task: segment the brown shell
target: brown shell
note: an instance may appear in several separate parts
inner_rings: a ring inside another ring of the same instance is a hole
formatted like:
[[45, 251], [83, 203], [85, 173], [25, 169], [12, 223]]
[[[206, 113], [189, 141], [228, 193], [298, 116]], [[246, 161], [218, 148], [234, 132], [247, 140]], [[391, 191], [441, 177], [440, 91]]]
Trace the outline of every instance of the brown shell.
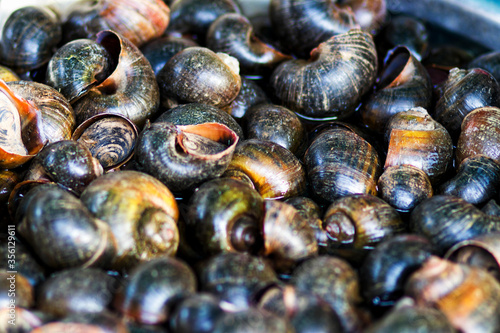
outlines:
[[223, 124], [210, 122], [192, 125], [181, 125], [177, 126], [168, 122], [156, 122], [143, 130], [139, 137], [135, 153], [135, 159], [140, 170], [152, 175], [161, 181], [172, 191], [183, 191], [190, 190], [203, 181], [221, 176], [229, 165], [239, 139], [235, 132]]
[[360, 30], [353, 29], [348, 32], [333, 37], [320, 45], [311, 52], [311, 57], [308, 61], [300, 59], [286, 61], [280, 64], [271, 75], [270, 84], [274, 95], [280, 104], [298, 113], [307, 119], [325, 119], [346, 118], [352, 113], [361, 101], [361, 97], [371, 89], [376, 77], [378, 63], [376, 49], [371, 35]]
[[317, 136], [306, 151], [304, 159], [307, 170], [307, 175], [315, 194], [326, 200], [331, 201], [343, 196], [351, 194], [377, 194], [376, 184], [381, 168], [377, 151], [369, 142], [351, 130], [345, 127], [336, 127], [322, 132]]
[[389, 51], [384, 63], [384, 67], [376, 83], [376, 91], [362, 104], [361, 111], [363, 122], [369, 127], [377, 132], [382, 133], [386, 124], [391, 116], [399, 112], [408, 110], [415, 107], [422, 107], [428, 109], [431, 105], [432, 87], [429, 75], [424, 67], [406, 47], [400, 46]]
[[162, 97], [162, 105], [167, 105], [173, 101], [179, 103], [202, 103], [211, 105], [222, 108], [228, 105], [235, 99], [239, 92], [241, 87], [241, 78], [239, 74], [239, 65], [236, 59], [223, 53], [216, 53], [209, 49], [204, 47], [189, 47], [179, 52], [170, 59], [158, 74], [158, 80]]
[[162, 36], [169, 23], [170, 17], [170, 9], [164, 1], [160, 0], [102, 0], [98, 1], [84, 1], [73, 7], [69, 13], [64, 28], [66, 42], [72, 40], [79, 38], [93, 38], [95, 34], [103, 30], [112, 30], [122, 35], [138, 47], [149, 41]]
[[265, 213], [263, 221], [264, 249], [264, 254], [270, 257], [276, 270], [280, 272], [287, 272], [299, 262], [313, 256], [317, 255], [318, 251], [318, 245], [315, 236], [315, 231], [293, 206], [279, 201], [265, 201]]
[[444, 258], [460, 263], [481, 268], [486, 270], [492, 274], [500, 282], [500, 232], [493, 232], [488, 234], [485, 234], [457, 243], [447, 251]]
[[86, 94], [72, 104], [75, 112], [78, 124], [97, 114], [104, 113], [116, 113], [126, 116], [140, 128], [144, 125], [145, 121], [156, 113], [159, 105], [159, 89], [154, 72], [148, 61], [135, 45], [124, 37], [113, 31], [108, 30], [97, 33], [97, 42], [106, 48], [117, 63], [113, 73], [102, 82], [88, 90]]
[[120, 171], [108, 173], [94, 180], [81, 195], [82, 202], [95, 216], [106, 223], [110, 228], [116, 240], [117, 246], [117, 259], [114, 264], [115, 269], [127, 269], [135, 265], [139, 262], [146, 261], [158, 256], [174, 255], [177, 250], [179, 239], [177, 224], [179, 213], [176, 201], [169, 189], [158, 180], [146, 174], [136, 171]]
[[206, 41], [207, 47], [216, 52], [224, 52], [238, 59], [240, 66], [241, 73], [248, 75], [266, 75], [276, 67], [281, 62], [292, 57], [280, 52], [270, 45], [265, 43], [255, 36], [251, 22], [244, 15], [237, 13], [228, 13], [218, 17], [210, 26], [207, 34]]
[[418, 107], [408, 111], [404, 111], [397, 114], [392, 117], [387, 125], [386, 136], [389, 136], [389, 146], [384, 168], [406, 164], [415, 166], [425, 172], [433, 182], [440, 179], [446, 172], [451, 165], [453, 154], [453, 146], [451, 137], [445, 128], [440, 124], [431, 118], [425, 109]]
[[498, 314], [500, 310], [500, 284], [492, 275], [481, 269], [451, 262], [432, 255], [421, 268], [410, 276], [405, 288], [406, 294], [414, 298], [417, 305], [437, 308], [444, 313], [452, 325], [457, 329], [463, 332], [494, 332], [500, 329], [500, 318]]
[[457, 150], [456, 154], [457, 160], [457, 164], [461, 164], [463, 160], [474, 155], [481, 154], [489, 157], [500, 165], [500, 151], [498, 147], [500, 144], [500, 108], [492, 106], [486, 106], [474, 110], [465, 117], [462, 123], [462, 129], [457, 144]]
[[127, 118], [118, 114], [108, 114], [104, 113], [91, 117], [77, 127], [71, 138], [81, 143], [87, 147], [91, 153], [100, 163], [105, 170], [118, 168], [122, 165], [126, 163], [132, 158], [136, 142], [139, 134], [136, 125]]
[[300, 195], [305, 189], [306, 183], [305, 172], [302, 165], [297, 157], [287, 149], [273, 142], [254, 139], [250, 139], [241, 142], [236, 148], [232, 159], [223, 177], [226, 176], [237, 179], [241, 177], [250, 179], [256, 190], [261, 194], [263, 198], [274, 199], [280, 199]]
[[405, 227], [401, 218], [395, 209], [383, 200], [372, 195], [366, 194], [361, 195], [351, 195], [340, 198], [330, 204], [325, 213], [323, 220], [323, 226], [327, 233], [328, 237], [327, 247], [329, 252], [346, 257], [350, 259], [357, 259], [364, 256], [368, 251], [373, 249], [380, 242], [390, 237], [403, 231]]

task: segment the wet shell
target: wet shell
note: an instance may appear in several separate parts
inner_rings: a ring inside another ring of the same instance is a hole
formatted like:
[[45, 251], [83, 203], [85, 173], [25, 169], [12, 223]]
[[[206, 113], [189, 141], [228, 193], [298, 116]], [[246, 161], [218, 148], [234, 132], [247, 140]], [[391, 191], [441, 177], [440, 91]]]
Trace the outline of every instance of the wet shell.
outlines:
[[371, 35], [360, 30], [352, 30], [346, 33], [335, 36], [320, 45], [312, 51], [310, 60], [291, 60], [281, 63], [273, 72], [270, 79], [270, 84], [273, 94], [282, 105], [302, 115], [307, 119], [344, 118], [352, 114], [360, 102], [362, 96], [370, 90], [375, 80], [377, 69], [377, 56], [375, 46]]

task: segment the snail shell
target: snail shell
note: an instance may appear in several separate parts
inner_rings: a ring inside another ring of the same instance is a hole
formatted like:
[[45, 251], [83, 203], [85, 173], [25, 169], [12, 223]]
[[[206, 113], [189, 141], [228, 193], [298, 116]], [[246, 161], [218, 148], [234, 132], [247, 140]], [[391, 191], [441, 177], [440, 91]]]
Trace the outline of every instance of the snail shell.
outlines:
[[419, 62], [428, 54], [429, 40], [429, 33], [423, 21], [411, 16], [399, 15], [391, 18], [381, 33], [383, 39], [377, 46], [387, 44], [389, 45], [385, 49], [391, 49], [399, 45], [404, 45]]
[[41, 110], [41, 130], [43, 134], [43, 140], [47, 143], [52, 143], [58, 141], [70, 139], [76, 124], [75, 115], [74, 111], [68, 100], [60, 93], [51, 87], [41, 83], [26, 81], [17, 81], [7, 83], [8, 87], [18, 96], [28, 100]]
[[359, 292], [359, 283], [357, 273], [352, 266], [342, 259], [332, 256], [319, 256], [305, 261], [293, 272], [291, 281], [298, 291], [316, 295], [325, 301], [331, 306], [338, 316], [341, 322], [342, 328], [347, 332], [353, 332], [360, 331], [365, 324], [362, 319], [362, 317], [356, 308], [361, 299]]
[[350, 7], [338, 5], [336, 1], [309, 1], [277, 0], [272, 0], [270, 7], [270, 16], [273, 28], [281, 39], [285, 41], [284, 45], [288, 45], [292, 52], [301, 56], [306, 56], [314, 47], [327, 40], [334, 35], [344, 33], [359, 26], [356, 22], [355, 15]]
[[476, 68], [465, 70], [454, 68], [450, 70], [448, 78], [444, 83], [442, 87], [442, 93], [436, 104], [434, 114], [434, 118], [446, 128], [454, 138], [458, 137], [462, 122], [467, 114], [475, 109], [486, 106], [500, 106], [500, 86], [491, 74], [482, 69]]
[[200, 41], [200, 43], [204, 43], [206, 39], [206, 34], [211, 24], [219, 17], [227, 13], [241, 13], [238, 2], [231, 0], [213, 0], [209, 1], [191, 0], [177, 0], [172, 3], [170, 7], [171, 11], [169, 28], [167, 30], [168, 32], [184, 34], [190, 35], [194, 35], [195, 39]]
[[246, 132], [249, 139], [255, 139], [271, 141], [276, 143], [282, 146], [298, 156], [305, 150], [306, 143], [306, 130], [302, 123], [296, 114], [284, 107], [271, 104], [261, 103], [252, 107], [247, 111], [245, 119], [246, 121]]
[[490, 274], [483, 270], [451, 262], [432, 255], [421, 268], [410, 276], [405, 288], [405, 293], [415, 299], [417, 305], [437, 308], [444, 313], [452, 325], [457, 329], [463, 332], [496, 332], [500, 326], [500, 319], [497, 315], [500, 311], [500, 283]]
[[113, 269], [126, 270], [143, 261], [147, 261], [160, 256], [172, 256], [176, 253], [179, 242], [179, 234], [177, 223], [179, 213], [177, 204], [173, 195], [160, 181], [146, 174], [136, 171], [125, 170], [117, 172], [112, 172], [99, 177], [86, 187], [80, 197], [82, 202], [89, 210], [93, 214], [108, 225], [116, 241], [117, 257], [113, 264]]
[[410, 110], [401, 112], [391, 117], [387, 125], [386, 134], [389, 138], [389, 146], [384, 168], [406, 164], [415, 166], [425, 172], [429, 177], [432, 183], [439, 180], [446, 172], [451, 165], [453, 154], [453, 146], [451, 137], [445, 128], [431, 117], [424, 108], [418, 107]]
[[404, 164], [386, 168], [378, 180], [378, 192], [381, 198], [401, 213], [409, 213], [421, 202], [427, 198], [433, 197], [433, 189], [431, 181], [425, 172], [418, 168], [411, 165]]
[[72, 139], [82, 144], [88, 148], [91, 153], [99, 162], [105, 170], [115, 169], [126, 163], [132, 158], [138, 136], [138, 131], [136, 125], [127, 118], [118, 114], [108, 114], [104, 113], [91, 117], [78, 126], [73, 134]]
[[386, 124], [391, 116], [402, 111], [406, 111], [415, 107], [422, 107], [426, 109], [431, 106], [432, 87], [429, 75], [424, 67], [413, 55], [407, 47], [399, 46], [389, 51], [384, 62], [384, 67], [376, 83], [376, 90], [361, 107], [361, 113], [363, 121], [370, 128], [382, 133]]
[[169, 23], [170, 15], [169, 7], [161, 0], [101, 0], [97, 1], [80, 1], [77, 6], [71, 7], [64, 25], [65, 40], [69, 41], [81, 38], [92, 38], [99, 32], [103, 30], [112, 30], [125, 37], [138, 47], [149, 41], [162, 36]]
[[3, 64], [19, 72], [23, 72], [41, 67], [43, 65], [49, 61], [62, 37], [61, 24], [59, 16], [53, 10], [48, 7], [43, 7], [27, 6], [14, 11], [8, 18], [3, 27], [0, 49], [0, 56]]
[[239, 92], [241, 87], [241, 79], [239, 73], [239, 65], [236, 59], [223, 53], [216, 53], [209, 49], [204, 47], [189, 47], [179, 52], [169, 60], [158, 74], [158, 80], [162, 97], [162, 105], [169, 105], [169, 100], [179, 103], [202, 103], [211, 105], [222, 108], [228, 105], [235, 99]]
[[468, 63], [468, 68], [470, 69], [475, 68], [479, 68], [483, 69], [492, 74], [494, 78], [498, 81], [500, 80], [500, 52], [496, 51], [492, 51], [480, 55]]
[[316, 256], [318, 252], [318, 246], [313, 228], [308, 223], [306, 219], [302, 217], [294, 207], [288, 204], [277, 201], [265, 201], [265, 213], [263, 221], [264, 254], [271, 258], [274, 268], [279, 272], [287, 272], [298, 263], [310, 257]]
[[380, 170], [379, 158], [376, 150], [368, 141], [346, 127], [339, 126], [321, 132], [314, 140], [306, 151], [304, 159], [307, 170], [307, 175], [315, 194], [330, 202], [345, 195], [362, 193], [376, 195], [376, 183]]
[[39, 287], [37, 295], [37, 308], [58, 317], [64, 317], [71, 313], [98, 313], [106, 310], [111, 303], [114, 294], [118, 286], [115, 278], [107, 274], [103, 270], [95, 268], [76, 268], [74, 269], [67, 269], [56, 273], [42, 283]]
[[213, 333], [236, 332], [241, 332], [254, 333], [265, 332], [288, 333], [294, 332], [293, 327], [287, 319], [257, 308], [252, 307], [241, 311], [224, 313], [215, 323]]
[[481, 154], [493, 159], [496, 163], [500, 164], [500, 154], [498, 150], [498, 145], [500, 141], [500, 108], [492, 106], [486, 106], [474, 110], [465, 117], [462, 123], [462, 129], [457, 144], [456, 158], [459, 165], [468, 157]]
[[383, 241], [367, 254], [359, 270], [361, 289], [364, 298], [374, 306], [381, 307], [385, 307], [392, 306], [404, 293], [404, 286], [410, 274], [420, 268], [425, 261], [434, 253], [433, 247], [429, 240], [421, 236], [409, 234], [399, 234]]
[[91, 151], [84, 145], [76, 141], [68, 140], [61, 140], [45, 146], [33, 160], [24, 179], [25, 181], [30, 180], [48, 179], [78, 194], [80, 194], [90, 182], [103, 174], [103, 170], [98, 160], [93, 157]]
[[205, 182], [198, 188], [189, 201], [185, 222], [185, 233], [187, 240], [200, 255], [207, 257], [221, 252], [236, 251], [257, 253], [263, 247], [262, 232], [262, 219], [264, 215], [264, 205], [263, 200], [259, 193], [242, 182], [227, 178], [222, 178]]
[[419, 332], [452, 333], [457, 332], [443, 313], [437, 309], [429, 307], [416, 305], [414, 300], [408, 297], [404, 297], [386, 314], [382, 318], [371, 325], [364, 333], [378, 333], [393, 332], [406, 333]]
[[185, 333], [209, 333], [213, 332], [215, 323], [220, 316], [224, 313], [224, 311], [219, 303], [219, 299], [214, 295], [209, 293], [199, 292], [187, 297], [180, 301], [175, 307], [169, 319], [169, 326], [172, 332]]
[[114, 307], [127, 319], [146, 324], [158, 324], [166, 321], [175, 302], [180, 299], [195, 293], [197, 286], [196, 276], [190, 267], [180, 259], [167, 257], [161, 257], [138, 265], [130, 274], [128, 279], [123, 286], [117, 292], [114, 298], [113, 303]]
[[210, 26], [206, 37], [207, 47], [216, 52], [223, 52], [234, 57], [239, 61], [241, 73], [247, 75], [264, 75], [272, 71], [280, 62], [292, 58], [280, 52], [271, 46], [263, 42], [254, 35], [251, 22], [243, 15], [236, 13], [228, 13], [218, 17]]
[[44, 184], [33, 188], [22, 200], [27, 202], [27, 208], [22, 221], [18, 221], [19, 225], [19, 234], [23, 236], [33, 248], [37, 249], [36, 255], [49, 267], [58, 268], [100, 266], [108, 267], [114, 258], [116, 251], [116, 243], [108, 225], [102, 221], [94, 217], [78, 198], [69, 192], [53, 184]]
[[225, 171], [230, 162], [239, 139], [235, 132], [226, 126], [219, 123], [205, 123], [194, 125], [177, 126], [167, 122], [155, 122], [141, 132], [136, 146], [135, 158], [139, 169], [157, 178], [173, 191], [183, 191], [191, 189], [202, 181], [218, 177]]
[[476, 205], [484, 203], [492, 199], [497, 195], [500, 184], [500, 165], [490, 158], [483, 155], [474, 155], [462, 161], [455, 177], [440, 185], [439, 190], [439, 194], [453, 195], [461, 198], [468, 202]]
[[360, 30], [355, 29], [333, 37], [322, 43], [311, 52], [311, 56], [309, 61], [299, 59], [286, 61], [280, 64], [273, 72], [270, 79], [270, 84], [273, 94], [282, 105], [302, 115], [307, 119], [346, 118], [353, 112], [360, 102], [363, 95], [370, 90], [375, 80], [377, 69], [377, 55], [372, 36]]
[[336, 200], [329, 205], [325, 213], [323, 220], [323, 227], [326, 231], [328, 238], [327, 246], [328, 252], [349, 257], [355, 257], [364, 256], [368, 251], [373, 249], [378, 243], [404, 230], [404, 224], [396, 210], [380, 198], [367, 194], [345, 196]]
[[254, 139], [249, 139], [243, 141], [238, 145], [223, 177], [227, 177], [245, 180], [260, 193], [263, 198], [268, 199], [278, 199], [296, 196], [301, 194], [305, 189], [305, 172], [298, 158], [291, 152], [287, 149], [273, 142]]
[[[96, 37], [96, 42], [104, 47], [112, 57], [116, 64], [112, 73], [102, 81], [88, 89], [85, 95], [72, 103], [75, 112], [78, 124], [99, 113], [116, 113], [126, 116], [140, 128], [144, 125], [145, 121], [156, 113], [159, 105], [159, 89], [153, 69], [147, 60], [137, 47], [124, 37], [113, 31], [106, 30], [98, 33]], [[74, 80], [79, 79], [88, 80], [83, 74], [79, 68], [74, 68], [76, 78], [70, 73], [60, 73], [66, 77], [70, 77]], [[65, 63], [72, 61], [69, 54], [66, 58], [61, 59], [63, 64], [62, 68], [72, 71], [72, 67]], [[86, 62], [85, 57], [80, 60]]]
[[446, 252], [444, 258], [459, 263], [484, 269], [491, 273], [500, 282], [500, 232], [492, 232], [494, 233], [485, 234], [457, 243]]
[[178, 37], [172, 36], [164, 36], [153, 40], [141, 47], [141, 51], [150, 63], [156, 76], [164, 66], [168, 60], [176, 54], [187, 47], [198, 46], [198, 44], [192, 40], [187, 38]]
[[48, 63], [45, 82], [50, 86], [53, 87], [66, 97], [68, 101], [72, 103], [86, 93], [90, 89], [97, 85], [112, 73], [114, 61], [104, 46], [90, 39], [77, 39], [67, 43], [60, 47], [54, 54]]
[[5, 66], [0, 65], [0, 79], [4, 80], [5, 82], [18, 81], [20, 80], [20, 77], [11, 69]]
[[250, 307], [264, 290], [278, 283], [278, 279], [275, 272], [272, 267], [267, 261], [260, 257], [256, 257], [246, 253], [230, 252], [214, 255], [201, 265], [199, 278], [201, 290], [215, 294], [221, 301], [229, 303], [228, 306], [232, 311], [246, 309]]
[[411, 213], [409, 225], [411, 232], [422, 235], [430, 240], [439, 253], [443, 253], [458, 242], [473, 238], [482, 234], [485, 234], [500, 230], [500, 218], [487, 215], [473, 205], [460, 198], [447, 195], [436, 195], [420, 203]]
[[31, 159], [42, 149], [44, 144], [41, 121], [41, 112], [33, 103], [21, 97], [19, 97], [9, 88], [5, 82], [0, 80], [0, 115], [2, 132], [0, 136], [0, 167], [9, 169], [17, 167], [25, 163]]

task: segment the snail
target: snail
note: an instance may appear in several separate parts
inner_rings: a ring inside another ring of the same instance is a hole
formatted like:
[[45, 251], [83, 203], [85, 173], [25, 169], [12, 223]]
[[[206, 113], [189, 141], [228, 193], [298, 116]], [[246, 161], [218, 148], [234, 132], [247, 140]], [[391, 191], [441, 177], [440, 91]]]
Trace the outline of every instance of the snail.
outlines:
[[410, 110], [400, 112], [391, 117], [386, 128], [386, 137], [389, 144], [384, 168], [406, 164], [415, 166], [423, 171], [428, 175], [431, 182], [435, 182], [441, 179], [451, 166], [453, 149], [451, 136], [445, 128], [431, 117], [426, 110], [420, 107], [417, 107]]
[[312, 51], [309, 60], [296, 59], [283, 62], [272, 72], [269, 83], [272, 94], [282, 105], [310, 120], [340, 119], [349, 117], [361, 101], [362, 96], [369, 91], [376, 78], [377, 68], [377, 55], [373, 39], [371, 35], [358, 29], [354, 29], [345, 33], [334, 36], [319, 45]]
[[247, 111], [245, 116], [246, 124], [246, 132], [249, 139], [255, 139], [271, 141], [276, 143], [282, 146], [298, 156], [305, 150], [306, 143], [306, 131], [304, 126], [296, 114], [284, 107], [271, 104], [261, 103], [252, 107]]
[[152, 124], [143, 130], [139, 136], [137, 143], [135, 154], [138, 169], [157, 178], [173, 191], [178, 192], [190, 190], [203, 181], [221, 176], [229, 165], [239, 139], [235, 132], [223, 124], [210, 122], [192, 125], [182, 125], [177, 126], [171, 123], [159, 121]]
[[240, 91], [235, 99], [231, 103], [228, 107], [225, 108], [231, 116], [241, 123], [247, 112], [249, 108], [260, 103], [270, 102], [268, 97], [267, 97], [266, 93], [255, 81], [242, 77], [242, 83]]
[[71, 138], [87, 147], [91, 153], [99, 162], [103, 169], [107, 171], [118, 168], [128, 162], [133, 156], [135, 145], [139, 135], [137, 127], [131, 120], [124, 116], [116, 114], [101, 113], [90, 118], [85, 121], [76, 128]]
[[32, 247], [37, 249], [36, 255], [45, 265], [57, 269], [75, 267], [85, 267], [94, 266], [109, 267], [116, 254], [116, 246], [115, 239], [108, 225], [95, 217], [91, 213], [76, 196], [54, 184], [42, 184], [32, 189], [24, 198], [27, 207], [23, 219], [18, 222], [18, 232], [28, 243]]
[[498, 217], [487, 215], [473, 205], [460, 198], [449, 195], [435, 195], [419, 204], [411, 213], [409, 224], [410, 231], [428, 238], [438, 251], [440, 255], [457, 243], [480, 235], [489, 233], [500, 230], [500, 220]]
[[154, 72], [147, 60], [135, 45], [125, 37], [114, 31], [104, 30], [97, 33], [96, 40], [76, 40], [68, 42], [59, 49], [50, 60], [47, 70], [47, 83], [55, 88], [60, 89], [71, 102], [76, 115], [77, 124], [81, 124], [85, 120], [99, 113], [116, 113], [126, 116], [140, 128], [142, 128], [146, 120], [152, 117], [157, 111], [159, 104], [159, 91]]
[[435, 308], [417, 305], [414, 300], [409, 297], [404, 297], [387, 313], [381, 318], [372, 324], [365, 332], [370, 333], [396, 332], [405, 333], [409, 333], [417, 331], [428, 332], [454, 333], [456, 331], [447, 318], [442, 312]]
[[467, 114], [473, 110], [481, 107], [488, 106], [496, 107], [500, 106], [500, 86], [491, 74], [482, 69], [476, 68], [466, 70], [454, 68], [449, 71], [448, 79], [443, 84], [441, 88], [442, 92], [435, 106], [434, 114], [434, 118], [446, 128], [455, 139], [460, 133], [461, 124]]
[[433, 187], [429, 176], [422, 170], [414, 166], [406, 164], [387, 167], [377, 181], [378, 191], [381, 198], [393, 207], [399, 212], [403, 214], [409, 213], [420, 203], [424, 200], [431, 197], [434, 193]]
[[64, 317], [71, 313], [99, 313], [106, 310], [111, 303], [114, 294], [118, 287], [118, 280], [111, 276], [101, 269], [95, 268], [74, 268], [57, 272], [41, 284], [37, 293], [37, 308], [58, 317]]
[[188, 296], [195, 293], [197, 286], [196, 278], [194, 273], [190, 267], [182, 260], [171, 257], [160, 257], [139, 265], [131, 272], [127, 281], [116, 293], [113, 300], [114, 307], [127, 319], [141, 323], [150, 324], [159, 324], [167, 321], [170, 312], [175, 304], [180, 298]]
[[265, 332], [290, 333], [294, 331], [291, 324], [286, 319], [260, 309], [252, 307], [241, 311], [224, 313], [215, 323], [213, 333], [234, 332], [243, 332], [254, 333]]
[[305, 189], [306, 175], [303, 167], [299, 160], [292, 152], [276, 143], [269, 141], [254, 139], [248, 139], [239, 143], [235, 150], [233, 157], [222, 177], [227, 177], [242, 180], [248, 183], [251, 187], [256, 189], [264, 199], [278, 199], [292, 197], [301, 194]]
[[209, 49], [204, 47], [189, 47], [179, 52], [172, 57], [159, 72], [157, 78], [159, 83], [162, 100], [162, 105], [166, 106], [173, 105], [177, 105], [181, 103], [202, 103], [212, 105], [221, 108], [227, 106], [235, 99], [239, 92], [241, 87], [241, 78], [239, 74], [239, 64], [236, 59], [224, 53], [216, 53]]
[[367, 141], [350, 129], [341, 124], [320, 132], [312, 142], [305, 153], [304, 160], [307, 172], [307, 176], [312, 186], [313, 192], [321, 198], [330, 202], [345, 195], [362, 193], [376, 195], [376, 182], [380, 172], [380, 164], [378, 154], [374, 147]]
[[230, 128], [242, 140], [244, 136], [243, 130], [233, 117], [223, 110], [211, 105], [199, 103], [186, 103], [165, 111], [156, 118], [155, 122], [169, 122], [178, 125], [195, 125], [209, 122], [210, 123], [220, 123]]
[[477, 205], [482, 204], [496, 197], [498, 191], [497, 189], [500, 185], [500, 166], [497, 162], [486, 156], [482, 155], [474, 155], [462, 161], [456, 175], [451, 179], [440, 185], [439, 190], [440, 194], [452, 195], [463, 198], [467, 202]]
[[169, 319], [169, 326], [172, 332], [176, 333], [209, 333], [213, 332], [216, 321], [223, 315], [224, 311], [221, 306], [217, 297], [212, 294], [203, 292], [199, 292], [186, 297], [179, 301], [172, 312]]
[[16, 10], [8, 17], [2, 30], [2, 36], [0, 44], [0, 57], [2, 60], [2, 64], [7, 66], [19, 73], [22, 73], [39, 68], [48, 62], [55, 51], [62, 38], [62, 31], [60, 17], [55, 11], [48, 7], [36, 6], [26, 6]]
[[435, 254], [433, 247], [429, 240], [421, 236], [412, 234], [400, 234], [389, 238], [381, 242], [371, 251], [366, 256], [359, 269], [361, 290], [364, 298], [374, 307], [389, 307], [395, 304], [404, 294], [404, 286], [410, 274], [418, 269], [430, 256]]
[[435, 307], [442, 311], [454, 328], [463, 332], [493, 332], [498, 330], [500, 323], [500, 319], [497, 315], [500, 310], [500, 303], [498, 299], [500, 292], [500, 283], [494, 277], [484, 270], [450, 262], [433, 255], [424, 263], [422, 267], [411, 275], [405, 287], [405, 294], [415, 299], [415, 303], [420, 306]]
[[357, 307], [361, 300], [358, 276], [356, 271], [349, 263], [342, 259], [334, 256], [321, 255], [305, 261], [300, 265], [294, 271], [291, 277], [291, 282], [298, 291], [316, 295], [328, 303], [339, 317], [343, 331], [352, 332], [361, 330], [366, 324], [365, 320], [367, 319]]
[[293, 206], [279, 201], [266, 201], [264, 206], [265, 212], [263, 220], [264, 255], [269, 257], [275, 270], [280, 273], [286, 273], [299, 263], [318, 254], [318, 246], [313, 228], [308, 224], [307, 220], [303, 218]]
[[264, 214], [264, 202], [259, 193], [242, 182], [237, 180], [226, 178], [212, 179], [202, 184], [190, 198], [184, 223], [186, 240], [201, 256], [209, 257], [218, 253], [239, 251], [243, 252], [258, 253], [263, 247], [262, 229], [262, 221]]
[[263, 75], [267, 74], [271, 71], [281, 62], [292, 57], [280, 52], [270, 45], [263, 42], [254, 34], [251, 22], [243, 15], [236, 13], [227, 13], [217, 18], [210, 26], [206, 38], [206, 46], [215, 52], [222, 52], [230, 55], [238, 59], [240, 70], [242, 75]]
[[463, 120], [460, 134], [458, 138], [456, 156], [458, 166], [468, 157], [474, 156], [478, 154], [484, 155], [492, 159], [498, 164], [500, 161], [500, 155], [496, 149], [498, 141], [500, 137], [500, 133], [498, 129], [498, 123], [500, 120], [500, 108], [493, 106], [488, 106], [475, 109], [468, 114]]
[[492, 274], [500, 282], [500, 265], [499, 267], [500, 251], [499, 232], [493, 232], [488, 234], [483, 234], [460, 242], [451, 247], [445, 254], [444, 258], [452, 261], [480, 268], [485, 270]]
[[33, 180], [46, 179], [55, 182], [71, 191], [75, 193], [80, 194], [90, 182], [103, 174], [103, 169], [98, 160], [93, 157], [91, 151], [81, 143], [73, 140], [61, 140], [45, 146], [33, 160], [25, 176], [24, 181]]
[[170, 58], [180, 51], [188, 47], [197, 46], [199, 45], [191, 39], [173, 36], [163, 36], [155, 39], [142, 46], [140, 49], [144, 55], [151, 65], [156, 76]]
[[169, 23], [170, 17], [170, 8], [161, 0], [101, 0], [97, 2], [93, 1], [87, 1], [79, 2], [77, 6], [70, 7], [67, 14], [67, 18], [63, 26], [65, 41], [69, 41], [81, 38], [92, 38], [99, 32], [105, 30], [112, 30], [128, 39], [135, 45], [139, 47], [149, 41], [162, 36]]
[[327, 243], [327, 252], [331, 254], [335, 254], [351, 260], [358, 260], [363, 257], [379, 243], [389, 238], [394, 235], [402, 232], [405, 228], [402, 220], [397, 211], [383, 200], [370, 194], [360, 194], [356, 195], [347, 195], [332, 202], [328, 207], [323, 218], [323, 227], [325, 230], [328, 238]]
[[398, 46], [388, 52], [384, 62], [384, 67], [375, 84], [376, 89], [361, 106], [361, 115], [364, 123], [370, 128], [380, 133], [382, 133], [390, 117], [397, 113], [417, 107], [422, 107], [427, 110], [431, 105], [432, 86], [429, 75], [424, 67], [406, 47]]
[[374, 32], [385, 18], [386, 10], [384, 1], [347, 1], [340, 3], [336, 1], [322, 0], [310, 1], [280, 0], [272, 0], [270, 7], [270, 15], [273, 28], [277, 31], [278, 36], [286, 42], [294, 53], [301, 57], [307, 56], [310, 50], [335, 35], [342, 34], [352, 29], [361, 28]]
[[272, 267], [263, 258], [250, 255], [246, 253], [229, 252], [225, 253], [221, 253], [211, 257], [201, 265], [199, 277], [201, 291], [213, 293], [230, 308], [234, 311], [248, 309], [263, 291], [279, 282], [275, 272]]
[[219, 17], [227, 13], [240, 13], [241, 11], [238, 2], [231, 0], [214, 0], [210, 1], [198, 0], [178, 0], [173, 2], [170, 6], [171, 11], [170, 16], [170, 23], [167, 32], [188, 35], [193, 35], [194, 38], [202, 44], [205, 43], [206, 38], [206, 34], [211, 24]]
[[156, 257], [173, 256], [177, 251], [179, 243], [179, 233], [177, 225], [179, 214], [178, 206], [172, 193], [163, 183], [153, 177], [141, 172], [129, 170], [125, 170], [117, 172], [111, 172], [97, 178], [88, 185], [82, 193], [80, 197], [82, 203], [90, 213], [106, 225], [115, 240], [116, 256], [108, 268], [126, 271], [141, 262], [150, 260]]

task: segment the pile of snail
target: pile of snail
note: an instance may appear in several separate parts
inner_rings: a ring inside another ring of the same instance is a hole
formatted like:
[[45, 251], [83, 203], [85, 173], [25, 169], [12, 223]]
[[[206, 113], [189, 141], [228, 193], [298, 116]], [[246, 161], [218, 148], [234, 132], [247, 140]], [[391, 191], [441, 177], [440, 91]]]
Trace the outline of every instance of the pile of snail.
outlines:
[[[500, 328], [500, 88], [500, 53], [486, 49], [436, 45], [425, 21], [388, 12], [385, 0], [270, 0], [265, 15], [245, 16], [238, 0], [82, 0], [62, 13], [51, 7], [22, 7], [11, 14], [4, 25], [0, 41], [0, 332], [370, 332], [499, 332]], [[12, 270], [15, 274], [15, 299], [9, 292]]]

